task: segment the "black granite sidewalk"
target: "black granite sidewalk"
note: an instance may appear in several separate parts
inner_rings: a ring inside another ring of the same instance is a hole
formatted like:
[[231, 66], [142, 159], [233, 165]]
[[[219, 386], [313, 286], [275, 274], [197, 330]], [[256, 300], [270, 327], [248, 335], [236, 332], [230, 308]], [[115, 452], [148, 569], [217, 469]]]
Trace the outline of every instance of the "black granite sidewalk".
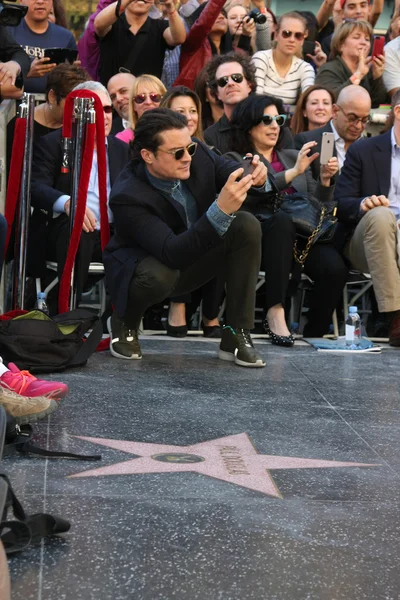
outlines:
[[[37, 426], [37, 444], [56, 450], [103, 454], [101, 463], [15, 457], [4, 460], [18, 496], [28, 511], [57, 513], [73, 522], [69, 534], [10, 559], [13, 600], [275, 600], [308, 599], [325, 600], [400, 599], [400, 525], [400, 447], [399, 350], [387, 348], [379, 355], [334, 355], [319, 353], [304, 344], [284, 350], [263, 342], [258, 346], [268, 362], [265, 369], [245, 369], [215, 359], [217, 343], [198, 340], [145, 339], [142, 343], [143, 361], [123, 361], [112, 358], [108, 352], [94, 356], [86, 367], [53, 377], [67, 381], [71, 390], [57, 412]], [[105, 445], [72, 436], [106, 439]], [[105, 469], [82, 477], [67, 477], [95, 469]]]

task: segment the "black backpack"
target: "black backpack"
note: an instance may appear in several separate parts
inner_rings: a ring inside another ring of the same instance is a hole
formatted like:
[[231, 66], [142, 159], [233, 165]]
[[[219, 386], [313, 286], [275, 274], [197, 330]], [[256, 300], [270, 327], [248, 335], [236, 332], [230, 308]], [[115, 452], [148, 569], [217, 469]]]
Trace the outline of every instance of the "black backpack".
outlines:
[[[20, 369], [26, 369], [34, 373], [59, 372], [71, 367], [76, 367], [85, 365], [89, 357], [96, 349], [102, 338], [102, 323], [96, 314], [84, 309], [78, 309], [58, 315], [52, 318], [40, 310], [35, 310], [8, 320], [0, 320], [0, 353], [5, 363], [12, 362], [16, 363]], [[89, 336], [84, 335], [90, 331]]]

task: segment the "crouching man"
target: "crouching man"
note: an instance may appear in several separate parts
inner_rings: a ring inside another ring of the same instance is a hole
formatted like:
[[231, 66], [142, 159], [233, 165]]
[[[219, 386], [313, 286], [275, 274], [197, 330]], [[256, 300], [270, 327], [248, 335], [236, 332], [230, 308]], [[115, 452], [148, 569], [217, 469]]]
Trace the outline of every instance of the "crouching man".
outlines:
[[138, 339], [138, 330], [143, 314], [147, 308], [171, 296], [181, 296], [202, 286], [222, 270], [225, 274], [227, 295], [227, 325], [223, 330], [218, 357], [246, 367], [262, 367], [266, 365], [254, 348], [249, 332], [254, 326], [255, 287], [261, 259], [260, 250], [261, 232], [259, 223], [251, 214], [239, 211], [252, 185], [263, 193], [267, 174], [266, 167], [254, 156], [252, 174], [242, 177], [244, 171], [237, 163], [216, 155], [203, 144], [191, 139], [185, 117], [168, 109], [153, 109], [141, 117], [136, 127], [134, 140], [131, 144], [132, 160], [117, 178], [110, 195], [110, 207], [114, 214], [115, 233], [104, 254], [104, 261], [108, 283], [115, 310], [108, 323], [111, 340], [111, 352], [116, 357], [126, 359], [141, 359], [142, 355]]

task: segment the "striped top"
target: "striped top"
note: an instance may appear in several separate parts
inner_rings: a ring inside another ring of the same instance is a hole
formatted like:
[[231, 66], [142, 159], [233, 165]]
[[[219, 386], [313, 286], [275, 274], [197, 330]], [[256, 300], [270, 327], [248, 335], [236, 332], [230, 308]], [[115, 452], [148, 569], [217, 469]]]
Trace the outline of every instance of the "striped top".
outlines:
[[273, 49], [256, 52], [252, 58], [252, 61], [256, 69], [256, 80], [257, 84], [256, 93], [276, 96], [282, 100], [284, 104], [295, 104], [301, 92], [314, 84], [315, 76], [315, 71], [311, 65], [298, 57], [294, 56], [292, 61], [292, 65], [285, 77], [281, 77], [277, 72], [273, 57]]

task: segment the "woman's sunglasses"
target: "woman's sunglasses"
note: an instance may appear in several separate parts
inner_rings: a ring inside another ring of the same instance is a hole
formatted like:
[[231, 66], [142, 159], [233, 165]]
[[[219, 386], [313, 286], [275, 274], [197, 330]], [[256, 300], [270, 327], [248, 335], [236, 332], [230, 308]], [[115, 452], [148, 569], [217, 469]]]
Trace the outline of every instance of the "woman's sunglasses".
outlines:
[[274, 116], [270, 115], [264, 115], [261, 120], [261, 121], [264, 125], [269, 126], [275, 121], [278, 126], [281, 127], [283, 126], [287, 118], [287, 115], [278, 115]]
[[139, 94], [134, 97], [134, 100], [136, 104], [141, 104], [145, 101], [148, 96], [152, 102], [155, 103], [160, 103], [162, 97], [161, 94], [155, 93], [151, 93], [147, 94], [143, 93]]
[[195, 154], [197, 147], [197, 142], [193, 142], [186, 146], [186, 147], [173, 150], [164, 150], [160, 148], [157, 149], [160, 151], [170, 154], [174, 156], [175, 160], [181, 160], [183, 157], [186, 151], [188, 152], [189, 156], [193, 156]]
[[285, 39], [288, 39], [292, 37], [292, 36], [298, 41], [303, 41], [305, 37], [305, 33], [301, 32], [292, 32], [288, 30], [284, 30], [280, 33], [282, 33], [282, 37]]
[[240, 73], [236, 73], [230, 75], [221, 77], [216, 80], [218, 86], [222, 88], [226, 86], [229, 81], [229, 77], [233, 82], [237, 83], [241, 83], [244, 79], [244, 75]]

